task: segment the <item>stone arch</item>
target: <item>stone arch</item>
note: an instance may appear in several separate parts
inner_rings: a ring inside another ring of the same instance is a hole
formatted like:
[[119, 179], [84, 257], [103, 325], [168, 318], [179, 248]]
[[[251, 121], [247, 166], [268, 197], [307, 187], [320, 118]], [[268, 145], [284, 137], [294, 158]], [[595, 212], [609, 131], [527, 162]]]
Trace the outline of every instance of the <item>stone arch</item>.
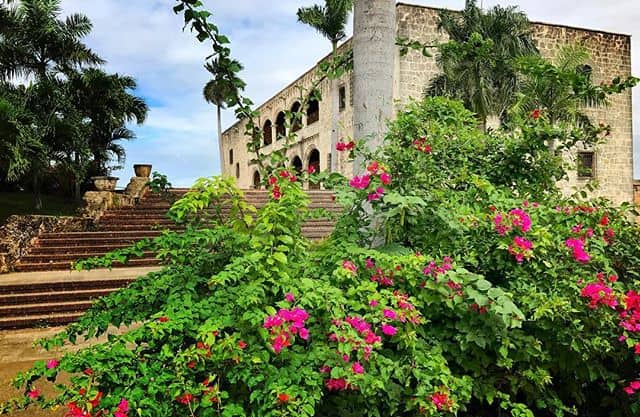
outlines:
[[292, 160], [292, 164], [291, 162], [292, 167], [296, 173], [298, 175], [302, 173], [303, 169], [303, 163], [302, 159], [298, 156], [296, 154]]
[[292, 106], [291, 109], [292, 117], [291, 126], [292, 132], [296, 132], [302, 128], [303, 126], [302, 120], [302, 116], [300, 115], [296, 115], [297, 112], [298, 114], [301, 110], [301, 105], [299, 101], [295, 101]]
[[261, 187], [261, 179], [259, 171], [256, 170], [253, 175], [253, 188], [256, 189], [260, 189]]
[[316, 98], [312, 98], [309, 102], [307, 110], [307, 125], [310, 125], [318, 121], [320, 117], [320, 113], [319, 102]]
[[286, 136], [286, 128], [285, 123], [286, 119], [284, 111], [280, 111], [277, 116], [276, 119], [275, 125], [276, 135], [276, 140], [280, 140], [282, 138]]
[[[310, 169], [311, 167], [315, 168], [315, 172], [319, 172], [320, 170], [320, 153], [317, 148], [313, 148], [309, 153], [307, 160], [308, 161], [307, 165]], [[309, 183], [309, 189], [314, 190], [320, 189], [320, 184], [313, 184]]]
[[271, 144], [273, 140], [273, 133], [272, 124], [271, 120], [267, 119], [264, 124], [263, 127], [263, 140], [264, 146], [266, 146]]

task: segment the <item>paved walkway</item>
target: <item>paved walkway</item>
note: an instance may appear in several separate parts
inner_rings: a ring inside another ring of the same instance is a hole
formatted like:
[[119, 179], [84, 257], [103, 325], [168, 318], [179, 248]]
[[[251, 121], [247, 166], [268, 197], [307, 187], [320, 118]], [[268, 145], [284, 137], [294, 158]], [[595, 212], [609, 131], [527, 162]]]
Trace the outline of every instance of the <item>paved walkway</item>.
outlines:
[[[63, 330], [63, 327], [51, 327], [47, 328], [11, 330], [0, 331], [0, 402], [21, 394], [10, 385], [12, 379], [19, 372], [29, 369], [35, 360], [45, 360], [58, 357], [65, 351], [73, 351], [89, 345], [90, 343], [82, 343], [55, 351], [47, 352], [38, 347], [34, 347], [34, 342], [39, 339], [52, 336]], [[72, 271], [28, 272], [4, 274], [0, 275], [0, 292], [3, 285], [10, 285], [30, 283], [67, 282], [135, 278], [160, 269], [160, 267], [116, 268], [112, 270]], [[11, 414], [10, 417], [60, 417], [65, 415], [66, 409], [61, 409], [51, 413], [33, 409]], [[46, 395], [54, 392], [51, 387], [44, 383], [37, 386]], [[106, 340], [105, 336], [96, 341], [98, 342]], [[119, 330], [114, 328], [113, 333]], [[95, 338], [92, 342], [96, 342]]]

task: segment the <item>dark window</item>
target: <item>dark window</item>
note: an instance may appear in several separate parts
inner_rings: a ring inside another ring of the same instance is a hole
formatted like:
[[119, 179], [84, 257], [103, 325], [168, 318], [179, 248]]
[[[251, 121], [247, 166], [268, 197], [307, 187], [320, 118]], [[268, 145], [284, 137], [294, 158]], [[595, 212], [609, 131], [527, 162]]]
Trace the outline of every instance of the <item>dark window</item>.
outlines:
[[261, 180], [260, 175], [258, 171], [255, 171], [253, 177], [253, 185], [254, 189], [260, 189], [261, 187]]
[[301, 104], [300, 103], [296, 101], [293, 105], [291, 109], [292, 124], [292, 131], [295, 132], [299, 130], [303, 127], [302, 122], [302, 115], [299, 113], [301, 108]]
[[280, 140], [282, 138], [286, 136], [285, 116], [284, 112], [280, 112], [277, 117], [276, 120], [276, 140]]
[[272, 122], [269, 120], [267, 120], [264, 125], [263, 128], [263, 141], [265, 146], [270, 145], [272, 142]]
[[229, 161], [230, 165], [233, 165], [234, 162], [233, 149], [230, 149], [229, 152]]
[[[314, 172], [318, 173], [320, 170], [320, 154], [318, 150], [314, 149], [309, 155], [308, 166], [314, 168]], [[320, 184], [318, 183], [315, 184], [311, 183], [309, 185], [309, 189], [314, 190], [320, 189]]]
[[596, 161], [594, 152], [579, 152], [577, 160], [578, 166], [577, 165], [578, 178], [595, 178], [595, 169]]
[[307, 114], [307, 125], [309, 125], [318, 121], [320, 116], [319, 102], [315, 99], [313, 99], [309, 101], [309, 102]]
[[299, 156], [295, 156], [293, 159], [292, 164], [295, 171], [298, 175], [302, 173], [303, 167], [303, 163], [300, 157]]
[[327, 155], [327, 168], [330, 172], [331, 171], [332, 161], [332, 155], [333, 154], [329, 153]]
[[346, 107], [346, 87], [343, 85], [339, 87], [339, 111], [343, 111]]
[[239, 180], [240, 176], [240, 167], [239, 163], [236, 163], [236, 174], [235, 172], [236, 178], [238, 178]]

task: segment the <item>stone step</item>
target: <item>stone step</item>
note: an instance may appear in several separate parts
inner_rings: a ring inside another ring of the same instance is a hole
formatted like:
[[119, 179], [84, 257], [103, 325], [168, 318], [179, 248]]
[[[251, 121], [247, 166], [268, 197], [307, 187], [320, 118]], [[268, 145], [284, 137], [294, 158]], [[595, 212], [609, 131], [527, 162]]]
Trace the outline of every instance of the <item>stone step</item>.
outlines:
[[87, 310], [94, 302], [87, 300], [85, 301], [69, 301], [55, 302], [31, 303], [7, 306], [0, 306], [0, 317], [9, 317], [14, 316], [19, 318], [25, 316], [43, 314], [69, 312], [73, 313]]
[[[78, 236], [73, 236], [54, 238], [39, 239], [38, 244], [39, 247], [63, 246], [89, 246], [119, 244], [132, 244], [145, 238], [151, 236], [145, 236], [135, 237], [127, 235], [121, 236], [107, 237], [88, 234], [82, 237]], [[135, 233], [142, 233], [147, 231], [139, 231]]]
[[[57, 292], [65, 292], [99, 290], [105, 290], [124, 287], [135, 280], [135, 278], [122, 278], [98, 279], [79, 279], [71, 274], [67, 276], [65, 272], [65, 277], [43, 282], [26, 282], [6, 284], [0, 281], [0, 295], [5, 296], [46, 293]], [[117, 274], [111, 271], [112, 276]]]
[[[61, 262], [74, 262], [78, 260], [91, 258], [94, 257], [98, 257], [106, 255], [109, 251], [105, 251], [100, 253], [85, 253], [80, 251], [72, 253], [34, 255], [32, 254], [24, 256], [20, 259], [20, 264], [53, 264]], [[144, 259], [155, 258], [155, 254], [147, 251], [143, 256], [134, 258], [137, 259]]]
[[77, 302], [90, 300], [108, 295], [120, 289], [114, 286], [113, 288], [72, 290], [64, 288], [61, 288], [57, 291], [28, 292], [11, 294], [0, 294], [0, 306], [19, 305], [33, 303], [39, 303], [68, 302], [75, 301]]
[[114, 250], [126, 248], [132, 246], [129, 244], [115, 244], [113, 245], [78, 246], [69, 247], [67, 246], [35, 247], [30, 251], [30, 255], [62, 254], [71, 253], [83, 253], [87, 254], [100, 253], [106, 253]]
[[43, 314], [38, 314], [19, 317], [4, 317], [0, 318], [0, 329], [18, 329], [39, 327], [56, 326], [65, 325], [74, 322], [82, 316], [83, 312], [65, 312], [61, 313]]
[[[41, 241], [47, 241], [61, 239], [67, 239], [72, 240], [84, 238], [109, 238], [113, 237], [122, 238], [138, 238], [137, 240], [156, 237], [161, 235], [162, 231], [151, 231], [143, 230], [137, 231], [104, 231], [82, 232], [67, 232], [47, 233], [43, 233], [39, 239]], [[65, 244], [60, 246], [66, 246]]]
[[134, 223], [130, 224], [124, 223], [108, 223], [100, 226], [100, 231], [141, 231], [139, 232], [148, 231], [156, 231], [160, 232], [166, 230], [178, 231], [179, 230], [184, 230], [184, 226], [179, 225], [175, 224], [158, 224], [154, 223], [140, 224]]
[[[17, 272], [53, 271], [71, 270], [72, 262], [63, 262], [35, 263], [24, 263], [20, 262], [13, 268]], [[148, 266], [159, 265], [159, 260], [152, 258], [147, 259], [132, 259], [125, 264], [117, 262], [112, 264], [112, 268]]]

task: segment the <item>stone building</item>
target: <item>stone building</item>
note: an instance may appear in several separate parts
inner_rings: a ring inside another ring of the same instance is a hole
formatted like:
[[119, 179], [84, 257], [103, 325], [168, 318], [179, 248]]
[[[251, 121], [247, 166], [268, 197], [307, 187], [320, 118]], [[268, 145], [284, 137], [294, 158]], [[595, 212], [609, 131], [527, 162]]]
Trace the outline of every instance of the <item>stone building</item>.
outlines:
[[[561, 187], [568, 192], [594, 179], [601, 185], [596, 196], [605, 196], [616, 202], [633, 201], [632, 99], [630, 90], [612, 97], [610, 107], [587, 111], [594, 122], [612, 125], [612, 133], [608, 142], [595, 149], [579, 149], [570, 158], [577, 168], [579, 163], [592, 169], [572, 172], [569, 180], [562, 183]], [[565, 44], [579, 44], [585, 46], [591, 57], [590, 65], [594, 82], [609, 81], [615, 76], [626, 77], [631, 75], [631, 36], [581, 28], [532, 22], [534, 38], [541, 53], [546, 58], [551, 58]], [[345, 158], [331, 148], [331, 82], [325, 81], [320, 84], [319, 89], [324, 100], [311, 103], [300, 126], [294, 126], [299, 140], [287, 153], [293, 166], [303, 169], [313, 165], [323, 170], [331, 168], [331, 157]], [[316, 76], [317, 65], [258, 107], [264, 135], [264, 147], [260, 150], [266, 154], [282, 146], [279, 136], [285, 133], [284, 110], [298, 110], [300, 103], [299, 85], [310, 88]], [[397, 110], [411, 98], [421, 98], [429, 82], [439, 71], [434, 58], [427, 58], [417, 51], [410, 51], [405, 57], [397, 54], [394, 71], [394, 96]], [[222, 133], [222, 166], [224, 175], [235, 177], [240, 188], [251, 188], [261, 180], [256, 167], [250, 164], [252, 157], [247, 151], [244, 133], [244, 121], [239, 121]], [[399, 3], [397, 7], [397, 36], [430, 43], [446, 40], [446, 35], [437, 29], [439, 9]], [[346, 74], [336, 85], [339, 90], [339, 138], [345, 138], [353, 136], [352, 88], [353, 80], [358, 74]], [[351, 175], [352, 165], [340, 158], [336, 165], [338, 171], [346, 175]], [[344, 51], [351, 47], [348, 40], [339, 48]]]

